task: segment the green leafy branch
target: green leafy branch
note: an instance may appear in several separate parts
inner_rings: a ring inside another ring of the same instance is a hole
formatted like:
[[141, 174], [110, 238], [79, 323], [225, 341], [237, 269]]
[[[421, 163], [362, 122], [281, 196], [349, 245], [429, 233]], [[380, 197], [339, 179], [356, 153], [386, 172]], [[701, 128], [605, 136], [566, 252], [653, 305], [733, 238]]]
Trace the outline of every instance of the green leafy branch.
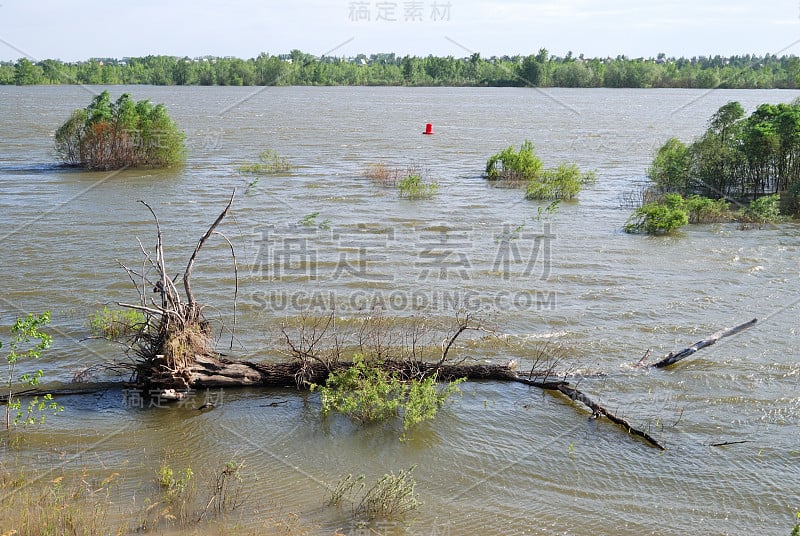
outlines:
[[11, 329], [11, 338], [9, 342], [9, 352], [6, 357], [7, 363], [7, 370], [6, 389], [8, 393], [5, 417], [7, 431], [12, 424], [22, 424], [26, 425], [44, 422], [47, 409], [55, 413], [63, 410], [63, 406], [58, 405], [53, 399], [52, 394], [45, 394], [41, 398], [37, 395], [32, 398], [24, 411], [21, 400], [14, 394], [14, 386], [18, 385], [36, 387], [45, 373], [40, 369], [34, 372], [27, 372], [15, 379], [16, 367], [20, 360], [36, 359], [40, 358], [43, 352], [49, 348], [53, 338], [41, 329], [50, 322], [50, 312], [46, 311], [37, 317], [30, 313], [25, 317], [17, 318]]

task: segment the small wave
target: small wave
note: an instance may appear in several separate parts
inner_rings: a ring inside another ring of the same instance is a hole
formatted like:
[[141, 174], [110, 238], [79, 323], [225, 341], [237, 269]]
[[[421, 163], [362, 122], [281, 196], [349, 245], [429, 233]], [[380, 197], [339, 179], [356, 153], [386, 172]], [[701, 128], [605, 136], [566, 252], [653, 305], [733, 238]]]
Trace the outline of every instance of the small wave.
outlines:
[[78, 168], [56, 163], [38, 163], [10, 164], [5, 163], [0, 165], [0, 172], [14, 174], [43, 174], [55, 171], [63, 172], [64, 171], [82, 171]]

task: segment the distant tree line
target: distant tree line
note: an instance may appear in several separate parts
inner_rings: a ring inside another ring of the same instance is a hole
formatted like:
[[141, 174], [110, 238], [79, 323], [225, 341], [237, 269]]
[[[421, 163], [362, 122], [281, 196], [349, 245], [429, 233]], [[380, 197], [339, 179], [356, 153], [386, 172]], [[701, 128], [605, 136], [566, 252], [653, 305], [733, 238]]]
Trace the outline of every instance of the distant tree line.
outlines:
[[655, 88], [800, 88], [800, 58], [795, 56], [755, 55], [673, 58], [660, 54], [655, 58], [594, 58], [574, 57], [570, 51], [564, 58], [552, 55], [544, 48], [536, 54], [483, 58], [477, 53], [465, 58], [427, 56], [423, 57], [388, 54], [361, 55], [351, 58], [326, 56], [318, 57], [296, 50], [277, 56], [264, 53], [249, 59], [209, 57], [197, 58], [162, 56], [116, 59], [93, 59], [83, 62], [68, 63], [50, 59], [36, 62], [23, 58], [15, 62], [0, 62], [0, 84], [13, 85], [62, 84], [115, 84], [264, 86], [321, 85], [469, 86]]

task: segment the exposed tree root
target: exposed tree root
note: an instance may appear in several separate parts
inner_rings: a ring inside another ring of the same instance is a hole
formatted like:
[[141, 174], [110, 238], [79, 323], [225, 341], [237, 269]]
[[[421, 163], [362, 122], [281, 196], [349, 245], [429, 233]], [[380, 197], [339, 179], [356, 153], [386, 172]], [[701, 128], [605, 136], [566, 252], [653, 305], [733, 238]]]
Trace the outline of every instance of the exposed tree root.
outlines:
[[[136, 353], [139, 359], [136, 366], [135, 383], [150, 391], [156, 389], [185, 389], [191, 387], [192, 370], [198, 360], [214, 354], [214, 339], [212, 329], [203, 314], [203, 308], [198, 304], [191, 287], [192, 271], [199, 252], [211, 235], [219, 235], [230, 245], [230, 241], [216, 229], [229, 211], [234, 198], [233, 193], [226, 206], [199, 241], [183, 273], [183, 298], [168, 273], [163, 248], [162, 232], [158, 218], [151, 206], [141, 201], [152, 214], [156, 224], [157, 236], [155, 251], [150, 253], [139, 243], [145, 258], [139, 272], [122, 265], [139, 292], [140, 304], [119, 303], [120, 306], [137, 310], [146, 314], [146, 321], [131, 340], [130, 349]], [[151, 294], [158, 294], [160, 298], [158, 304]], [[237, 273], [235, 255], [233, 253], [234, 269]]]

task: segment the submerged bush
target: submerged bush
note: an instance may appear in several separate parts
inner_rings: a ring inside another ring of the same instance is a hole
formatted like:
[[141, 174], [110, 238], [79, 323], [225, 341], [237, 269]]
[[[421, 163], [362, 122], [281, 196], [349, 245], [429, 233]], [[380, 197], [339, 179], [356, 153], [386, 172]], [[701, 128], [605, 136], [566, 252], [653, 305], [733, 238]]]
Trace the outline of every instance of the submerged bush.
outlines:
[[65, 164], [95, 170], [108, 170], [129, 167], [165, 167], [182, 162], [185, 156], [184, 133], [179, 130], [162, 104], [154, 105], [148, 100], [134, 102], [127, 93], [120, 96], [116, 102], [111, 102], [108, 91], [104, 91], [95, 97], [87, 108], [73, 111], [70, 117], [55, 133], [55, 146], [57, 154]]
[[438, 193], [439, 183], [431, 179], [430, 171], [417, 163], [412, 163], [402, 167], [391, 167], [383, 163], [379, 162], [368, 165], [363, 172], [363, 176], [379, 186], [396, 189], [399, 198], [414, 199], [430, 199]]
[[685, 199], [685, 205], [688, 215], [688, 220], [690, 224], [702, 224], [726, 222], [731, 220], [731, 216], [729, 203], [724, 199], [713, 200], [709, 198], [696, 195], [692, 195]]
[[543, 161], [536, 155], [533, 143], [527, 140], [522, 145], [517, 153], [512, 145], [501, 152], [490, 157], [487, 161], [485, 169], [486, 175], [489, 180], [519, 181], [526, 181], [538, 178], [543, 168]]
[[[400, 172], [397, 168], [392, 168], [381, 162], [370, 164], [363, 170], [363, 176], [378, 184], [385, 186], [395, 186], [398, 180], [398, 176]], [[408, 173], [407, 175], [416, 174], [414, 173]]]
[[96, 337], [103, 337], [112, 340], [117, 340], [126, 337], [135, 333], [143, 326], [146, 321], [145, 315], [141, 311], [130, 309], [110, 309], [106, 306], [101, 310], [99, 310], [90, 316], [88, 322], [92, 335]]
[[744, 211], [742, 220], [746, 223], [759, 224], [777, 223], [783, 220], [780, 211], [780, 194], [772, 195], [761, 197], [752, 201]]
[[365, 478], [363, 474], [356, 477], [350, 474], [340, 480], [327, 502], [329, 506], [340, 505], [343, 498], [348, 497], [353, 506], [353, 514], [364, 518], [368, 521], [381, 518], [387, 520], [399, 519], [417, 508], [420, 503], [414, 491], [416, 483], [412, 475], [415, 465], [406, 470], [401, 470], [397, 475], [393, 472], [386, 474], [368, 489], [366, 489]]
[[561, 163], [555, 168], [549, 168], [545, 169], [542, 160], [535, 154], [534, 145], [527, 139], [517, 151], [511, 146], [487, 159], [485, 171], [487, 180], [500, 181], [526, 185], [525, 199], [544, 200], [566, 200], [574, 198], [580, 191], [584, 185], [595, 180], [595, 172], [582, 173], [575, 163]]
[[292, 169], [292, 166], [286, 158], [282, 157], [275, 151], [271, 149], [266, 149], [260, 153], [258, 162], [245, 164], [239, 166], [238, 171], [241, 173], [245, 173], [262, 175], [286, 173]]
[[429, 377], [423, 380], [415, 379], [404, 381], [395, 373], [385, 370], [380, 362], [367, 362], [363, 357], [357, 355], [352, 366], [343, 371], [330, 373], [323, 387], [314, 384], [313, 389], [319, 389], [321, 396], [323, 417], [334, 411], [340, 412], [360, 423], [370, 423], [384, 421], [402, 414], [405, 432], [416, 424], [434, 418], [437, 411], [447, 400], [450, 396], [458, 391], [458, 386], [464, 379], [449, 382], [443, 389], [437, 389], [436, 377]]
[[623, 227], [624, 231], [628, 233], [667, 234], [689, 223], [688, 215], [684, 199], [678, 194], [667, 194], [659, 201], [648, 203], [638, 208]]
[[402, 179], [397, 184], [397, 189], [400, 197], [410, 199], [426, 199], [434, 197], [438, 191], [439, 184], [435, 182], [427, 182], [422, 179], [421, 175], [416, 174], [409, 175]]
[[576, 164], [561, 163], [556, 169], [545, 169], [540, 175], [529, 180], [526, 187], [525, 199], [552, 200], [566, 200], [574, 198], [580, 191], [585, 184], [594, 182], [595, 178], [594, 172], [582, 173]]

